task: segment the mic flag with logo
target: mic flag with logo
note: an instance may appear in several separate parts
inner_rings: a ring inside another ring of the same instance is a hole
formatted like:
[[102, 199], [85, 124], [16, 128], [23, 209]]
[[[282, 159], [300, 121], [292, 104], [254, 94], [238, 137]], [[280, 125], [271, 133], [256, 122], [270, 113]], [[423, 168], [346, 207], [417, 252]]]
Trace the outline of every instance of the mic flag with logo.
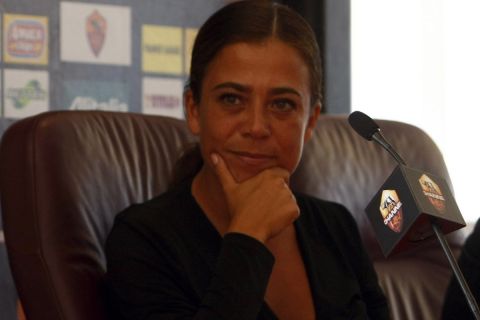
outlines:
[[434, 236], [431, 226], [431, 220], [435, 219], [444, 234], [452, 232], [465, 226], [465, 222], [462, 217], [454, 198], [445, 179], [426, 172], [421, 171], [402, 165], [398, 165], [367, 206], [366, 211], [368, 217], [376, 234], [384, 256], [388, 256], [418, 245], [423, 240]]

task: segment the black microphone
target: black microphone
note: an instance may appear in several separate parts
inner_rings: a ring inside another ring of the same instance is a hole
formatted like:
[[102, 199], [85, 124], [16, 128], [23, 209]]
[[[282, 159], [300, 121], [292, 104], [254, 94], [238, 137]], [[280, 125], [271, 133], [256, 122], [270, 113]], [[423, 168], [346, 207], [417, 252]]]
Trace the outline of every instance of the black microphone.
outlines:
[[382, 134], [379, 126], [367, 115], [358, 110], [350, 114], [348, 120], [353, 129], [361, 136], [369, 141], [374, 140], [390, 153], [398, 165], [369, 203], [365, 210], [375, 232], [382, 251], [385, 256], [405, 250], [414, 246], [435, 234], [464, 293], [468, 303], [476, 319], [480, 319], [479, 309], [444, 236], [445, 234], [464, 227], [466, 225], [448, 185], [445, 179], [424, 171], [408, 167], [404, 161]]
[[374, 120], [365, 114], [359, 111], [355, 111], [349, 115], [348, 121], [351, 126], [359, 135], [368, 140], [371, 141], [372, 139], [379, 144], [389, 152], [396, 161], [398, 163], [402, 165], [406, 165], [406, 163], [388, 142], [384, 137], [379, 127]]

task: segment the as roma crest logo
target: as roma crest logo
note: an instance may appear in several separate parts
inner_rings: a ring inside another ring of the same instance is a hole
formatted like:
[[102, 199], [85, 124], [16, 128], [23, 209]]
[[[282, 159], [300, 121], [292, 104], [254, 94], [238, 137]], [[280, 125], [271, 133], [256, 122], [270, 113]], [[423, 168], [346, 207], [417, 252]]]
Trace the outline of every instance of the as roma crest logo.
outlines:
[[399, 233], [402, 231], [403, 223], [403, 214], [402, 203], [399, 198], [395, 190], [383, 190], [379, 209], [383, 218], [384, 224], [390, 228], [393, 232]]
[[441, 213], [445, 213], [446, 206], [445, 203], [445, 199], [439, 186], [429, 177], [424, 173], [418, 180], [422, 188], [423, 193], [427, 198], [434, 208]]
[[103, 47], [105, 40], [107, 28], [107, 20], [100, 14], [98, 10], [94, 10], [87, 18], [86, 25], [86, 32], [90, 47], [95, 56], [99, 57], [98, 56]]

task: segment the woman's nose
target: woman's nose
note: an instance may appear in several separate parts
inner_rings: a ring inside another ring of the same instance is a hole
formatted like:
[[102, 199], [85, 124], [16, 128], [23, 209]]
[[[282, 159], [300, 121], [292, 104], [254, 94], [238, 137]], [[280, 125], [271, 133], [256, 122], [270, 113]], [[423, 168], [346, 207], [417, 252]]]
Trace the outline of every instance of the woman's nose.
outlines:
[[246, 134], [253, 138], [259, 139], [267, 137], [271, 134], [271, 131], [269, 118], [265, 108], [260, 105], [254, 105], [249, 107], [246, 113], [246, 117], [245, 134]]

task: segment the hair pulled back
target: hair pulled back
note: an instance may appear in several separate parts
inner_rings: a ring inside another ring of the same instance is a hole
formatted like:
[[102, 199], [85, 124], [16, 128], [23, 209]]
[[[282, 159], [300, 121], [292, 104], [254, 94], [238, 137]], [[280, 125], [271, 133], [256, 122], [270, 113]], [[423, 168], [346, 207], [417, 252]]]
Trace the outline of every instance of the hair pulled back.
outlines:
[[[193, 46], [189, 79], [185, 88], [192, 91], [193, 99], [198, 104], [201, 100], [202, 84], [209, 65], [220, 51], [227, 45], [241, 42], [252, 43], [259, 43], [274, 38], [279, 40], [297, 50], [309, 70], [311, 105], [321, 102], [322, 72], [319, 48], [313, 31], [307, 22], [296, 12], [284, 5], [265, 0], [245, 0], [234, 2], [225, 6], [212, 15], [203, 25], [198, 32]], [[198, 143], [185, 151], [183, 155], [175, 165], [170, 188], [192, 178], [201, 169], [203, 161]]]
[[267, 1], [248, 0], [234, 2], [224, 7], [212, 15], [203, 25], [198, 33], [193, 47], [189, 80], [187, 87], [191, 90], [196, 103], [201, 100], [202, 83], [208, 66], [218, 53], [227, 45], [242, 42], [252, 43], [265, 41], [271, 38], [276, 38], [296, 49], [309, 69], [311, 100], [312, 105], [321, 101], [322, 74], [319, 48], [313, 31], [307, 22], [296, 12], [284, 5]]

